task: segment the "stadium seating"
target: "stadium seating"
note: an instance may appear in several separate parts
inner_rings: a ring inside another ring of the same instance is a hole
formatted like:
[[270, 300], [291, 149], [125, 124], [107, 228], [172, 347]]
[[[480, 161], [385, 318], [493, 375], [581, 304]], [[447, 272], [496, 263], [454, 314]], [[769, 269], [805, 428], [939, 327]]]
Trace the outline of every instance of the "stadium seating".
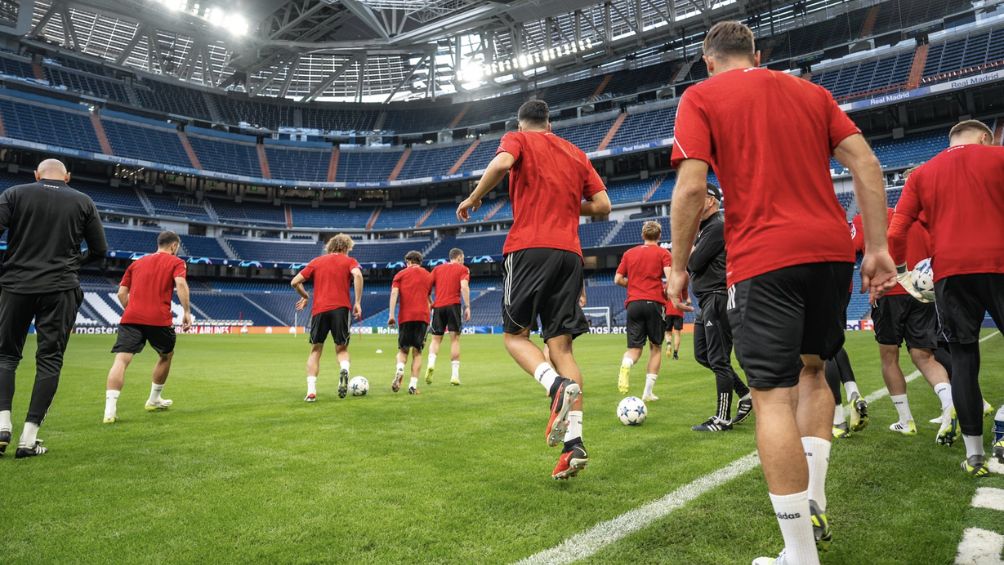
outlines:
[[99, 210], [120, 212], [125, 213], [144, 215], [148, 214], [147, 210], [132, 187], [124, 186], [113, 188], [107, 185], [84, 181], [74, 180], [71, 186], [89, 195], [95, 203]]
[[251, 100], [239, 93], [229, 93], [225, 95], [211, 94], [220, 112], [226, 123], [237, 125], [245, 123], [254, 127], [260, 127], [274, 129], [284, 126], [289, 127], [294, 125], [294, 106], [288, 103], [281, 103], [274, 101], [261, 101]]
[[227, 242], [234, 251], [241, 259], [268, 262], [305, 263], [320, 255], [324, 251], [319, 243], [299, 243], [227, 238]]
[[212, 120], [206, 101], [201, 91], [166, 82], [149, 80], [151, 81], [138, 81], [134, 83], [134, 87], [143, 107], [167, 113], [204, 119]]
[[145, 125], [135, 122], [131, 123], [125, 120], [113, 119], [102, 117], [102, 124], [115, 155], [148, 161], [180, 166], [191, 169], [192, 165], [182, 145], [176, 130]]
[[110, 249], [116, 251], [134, 253], [151, 253], [157, 251], [157, 238], [159, 231], [152, 231], [133, 228], [128, 229], [111, 227], [106, 226], [105, 229], [106, 238]]
[[675, 123], [676, 106], [650, 111], [629, 113], [610, 143], [610, 147], [627, 147], [639, 143], [658, 140], [672, 137]]
[[641, 232], [642, 226], [646, 221], [655, 220], [659, 221], [662, 226], [662, 239], [667, 242], [670, 238], [670, 230], [669, 219], [664, 216], [655, 217], [636, 220], [625, 221], [620, 229], [614, 237], [608, 244], [610, 247], [627, 246], [631, 246], [641, 244]]
[[399, 148], [391, 150], [365, 150], [341, 151], [336, 181], [354, 182], [383, 182], [387, 181], [392, 171], [399, 160], [403, 150]]
[[130, 101], [122, 83], [104, 78], [75, 71], [68, 71], [58, 66], [47, 65], [43, 66], [45, 75], [51, 84], [59, 85], [83, 94], [113, 100], [124, 103], [129, 103]]
[[931, 45], [928, 54], [923, 73], [924, 79], [928, 81], [937, 76], [950, 73], [953, 78], [979, 71], [979, 66], [991, 63], [999, 65], [1004, 64], [1004, 28], [998, 28], [991, 31], [977, 30], [963, 37], [952, 39], [946, 42]]
[[395, 262], [403, 262], [405, 253], [413, 250], [422, 251], [433, 242], [428, 239], [408, 239], [404, 240], [370, 241], [356, 243], [351, 254], [360, 264], [367, 263], [385, 264]]
[[204, 169], [257, 178], [262, 176], [254, 138], [192, 127], [187, 131], [189, 140], [199, 159]]
[[420, 216], [424, 213], [424, 209], [414, 206], [401, 206], [403, 207], [383, 208], [373, 226], [374, 230], [391, 229], [401, 229], [414, 227]]
[[[212, 206], [220, 220], [229, 223], [249, 225], [286, 226], [285, 208], [269, 204], [244, 201], [240, 204], [228, 199], [211, 199], [206, 202]], [[306, 208], [301, 205], [295, 208]]]
[[83, 106], [66, 103], [60, 108], [19, 101], [9, 98], [0, 98], [0, 112], [7, 136], [28, 141], [98, 153], [102, 151], [89, 118]]
[[303, 112], [303, 127], [325, 131], [346, 132], [363, 132], [372, 130], [378, 116], [379, 112], [363, 110], [356, 108], [339, 108], [322, 105], [316, 105], [308, 111]]
[[914, 57], [914, 51], [909, 51], [864, 62], [815, 72], [811, 77], [811, 81], [828, 89], [837, 99], [844, 99], [878, 90], [882, 91], [905, 86]]
[[589, 123], [564, 126], [559, 122], [554, 126], [554, 133], [559, 136], [571, 142], [581, 149], [585, 152], [595, 151], [613, 123], [613, 119], [605, 119], [605, 120], [589, 122]]
[[34, 76], [31, 64], [23, 61], [10, 58], [4, 56], [0, 56], [0, 74], [15, 77], [26, 78]]
[[580, 244], [583, 249], [600, 247], [605, 238], [608, 236], [616, 224], [616, 222], [604, 222], [595, 222], [580, 224], [578, 231], [579, 232]]
[[465, 142], [443, 146], [434, 145], [427, 147], [415, 146], [400, 173], [399, 178], [404, 179], [421, 178], [446, 175], [460, 157], [469, 147], [470, 143]]
[[206, 221], [210, 220], [207, 210], [202, 204], [193, 202], [190, 197], [184, 195], [147, 193], [146, 197], [152, 206], [156, 216], [164, 216], [185, 218], [185, 219]]
[[331, 145], [322, 143], [313, 143], [309, 144], [303, 143], [288, 142], [281, 144], [272, 140], [266, 139], [264, 145], [271, 175], [274, 179], [295, 180], [321, 182], [326, 180], [332, 152]]
[[217, 258], [224, 259], [228, 257], [226, 253], [215, 238], [189, 235], [180, 235], [183, 248], [187, 256], [198, 257]]
[[366, 226], [373, 213], [374, 208], [366, 207], [359, 208], [333, 207], [312, 208], [304, 206], [290, 206], [294, 227], [331, 229], [362, 228]]

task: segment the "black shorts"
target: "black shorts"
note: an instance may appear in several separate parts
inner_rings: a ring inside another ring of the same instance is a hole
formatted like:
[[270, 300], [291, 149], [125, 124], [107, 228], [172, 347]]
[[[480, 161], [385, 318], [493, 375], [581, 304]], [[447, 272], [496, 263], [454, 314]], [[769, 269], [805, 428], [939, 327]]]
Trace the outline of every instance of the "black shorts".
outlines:
[[460, 333], [463, 328], [462, 306], [459, 304], [452, 305], [434, 308], [432, 313], [431, 334], [438, 336], [443, 336], [447, 331]]
[[1004, 274], [970, 274], [952, 276], [942, 279], [935, 284], [936, 298], [951, 343], [971, 344], [978, 341], [985, 314], [989, 312], [998, 328], [1004, 328]]
[[323, 344], [330, 333], [336, 345], [347, 346], [350, 341], [351, 313], [349, 308], [339, 308], [323, 312], [312, 316], [310, 334], [310, 344]]
[[423, 322], [412, 321], [400, 323], [398, 330], [398, 342], [399, 350], [407, 351], [413, 348], [420, 352], [423, 351], [426, 335], [429, 325]]
[[664, 305], [651, 301], [640, 300], [627, 303], [627, 348], [643, 348], [647, 341], [657, 345], [662, 345], [664, 338], [665, 328], [663, 315], [664, 311]]
[[730, 324], [734, 334], [734, 348], [736, 356], [747, 375], [750, 387], [765, 389], [796, 386], [802, 368], [801, 355], [817, 355], [825, 359], [831, 359], [843, 345], [846, 320], [846, 307], [854, 264], [833, 262], [796, 265], [762, 274], [729, 287], [727, 307]]
[[157, 326], [133, 324], [120, 324], [116, 341], [112, 349], [112, 353], [125, 353], [136, 354], [142, 351], [146, 343], [150, 343], [151, 347], [161, 355], [166, 355], [173, 352], [176, 342], [176, 334], [173, 326]]
[[539, 315], [542, 337], [545, 342], [553, 337], [569, 335], [574, 338], [589, 331], [589, 324], [578, 303], [583, 283], [583, 269], [582, 258], [574, 253], [557, 249], [536, 248], [517, 251], [506, 255], [503, 266], [503, 324], [505, 333], [516, 334], [528, 329], [534, 330]]
[[882, 345], [900, 346], [904, 341], [909, 349], [935, 349], [937, 345], [937, 313], [934, 303], [922, 303], [909, 295], [894, 295], [879, 298], [872, 310], [876, 342]]
[[684, 322], [684, 318], [682, 316], [668, 315], [665, 318], [665, 331], [675, 330], [682, 331]]

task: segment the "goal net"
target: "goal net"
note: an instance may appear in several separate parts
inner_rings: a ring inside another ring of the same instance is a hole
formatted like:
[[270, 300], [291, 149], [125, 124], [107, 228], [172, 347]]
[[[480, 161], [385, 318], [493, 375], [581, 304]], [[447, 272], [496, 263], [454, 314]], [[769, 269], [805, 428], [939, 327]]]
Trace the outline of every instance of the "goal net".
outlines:
[[591, 327], [598, 327], [605, 328], [609, 330], [611, 326], [611, 311], [610, 307], [607, 306], [603, 307], [585, 307], [582, 309]]

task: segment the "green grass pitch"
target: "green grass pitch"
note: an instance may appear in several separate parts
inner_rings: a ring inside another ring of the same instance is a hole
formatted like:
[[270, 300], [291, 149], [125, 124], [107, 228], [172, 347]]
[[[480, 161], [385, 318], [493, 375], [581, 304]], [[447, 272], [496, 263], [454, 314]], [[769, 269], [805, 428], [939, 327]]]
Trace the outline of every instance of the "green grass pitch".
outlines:
[[[442, 351], [437, 381], [415, 397], [390, 392], [395, 341], [389, 336], [354, 336], [352, 374], [367, 376], [372, 386], [367, 398], [336, 398], [337, 365], [331, 350], [321, 366], [318, 403], [304, 404], [306, 343], [303, 336], [181, 336], [166, 396], [176, 403], [168, 413], [143, 412], [154, 355], [148, 349], [132, 364], [119, 405], [119, 424], [101, 424], [111, 336], [73, 336], [58, 395], [40, 435], [52, 451], [42, 458], [14, 461], [12, 447], [0, 461], [0, 563], [282, 563], [371, 562], [504, 563], [532, 555], [590, 527], [659, 497], [755, 450], [752, 420], [731, 433], [700, 435], [688, 429], [713, 412], [713, 377], [693, 361], [690, 337], [685, 335], [682, 360], [665, 362], [646, 424], [624, 428], [615, 417], [616, 375], [624, 345], [623, 336], [584, 336], [575, 345], [585, 376], [585, 440], [592, 460], [587, 470], [570, 482], [549, 479], [558, 451], [547, 448], [543, 439], [548, 406], [542, 389], [507, 357], [499, 336], [468, 336], [463, 342], [462, 388], [450, 387], [448, 358]], [[874, 403], [870, 428], [835, 444], [828, 482], [829, 512], [836, 541], [823, 563], [951, 563], [964, 528], [978, 526], [1004, 533], [1004, 524], [992, 512], [968, 507], [977, 485], [1004, 487], [1004, 476], [994, 476], [977, 483], [958, 470], [964, 449], [935, 446], [936, 397], [921, 379], [909, 387], [920, 434], [910, 439], [887, 431], [896, 414], [887, 397]], [[715, 490], [588, 559], [594, 563], [747, 563], [755, 556], [776, 554], [781, 543], [759, 468]], [[877, 349], [870, 333], [849, 333], [848, 348], [863, 394], [881, 388]], [[998, 335], [983, 344], [983, 392], [995, 406], [1004, 401], [1004, 340]], [[28, 402], [33, 376], [34, 340], [28, 341], [14, 405], [15, 437]], [[635, 367], [631, 393], [640, 396], [644, 370]], [[913, 371], [904, 353], [904, 370]]]

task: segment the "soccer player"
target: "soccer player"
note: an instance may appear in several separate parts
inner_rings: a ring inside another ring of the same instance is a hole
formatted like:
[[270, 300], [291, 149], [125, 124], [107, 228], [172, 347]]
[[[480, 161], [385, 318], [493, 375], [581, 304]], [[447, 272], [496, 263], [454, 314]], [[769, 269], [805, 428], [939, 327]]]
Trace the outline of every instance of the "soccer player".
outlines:
[[[326, 244], [326, 254], [314, 259], [292, 279], [291, 285], [301, 297], [296, 304], [296, 310], [303, 310], [311, 297], [304, 287], [304, 282], [313, 281], [314, 294], [312, 309], [310, 341], [312, 345], [307, 362], [307, 389], [306, 402], [316, 402], [316, 385], [320, 362], [325, 341], [330, 333], [336, 346], [336, 353], [340, 366], [338, 392], [339, 398], [344, 398], [347, 394], [350, 365], [350, 357], [348, 349], [350, 339], [351, 317], [358, 321], [362, 318], [361, 300], [364, 280], [359, 263], [349, 255], [354, 245], [353, 240], [346, 234], [336, 234]], [[354, 290], [354, 304], [350, 296], [350, 282]]]
[[[10, 187], [0, 195], [0, 232], [7, 231], [7, 247], [0, 270], [0, 383], [0, 456], [11, 442], [13, 429], [11, 412], [16, 373], [30, 326], [34, 318], [37, 340], [35, 382], [26, 418], [15, 453], [15, 458], [38, 456], [48, 452], [36, 435], [56, 392], [66, 347], [83, 297], [79, 284], [78, 271], [82, 264], [103, 259], [107, 250], [105, 235], [96, 207], [90, 197], [69, 187], [70, 176], [62, 162], [48, 158], [39, 164], [34, 174], [37, 182]], [[89, 251], [81, 253], [81, 241], [86, 241]]]
[[[695, 358], [701, 365], [713, 372], [716, 380], [716, 414], [691, 428], [694, 432], [715, 432], [728, 431], [748, 417], [752, 410], [752, 402], [749, 389], [737, 374], [732, 365], [733, 334], [726, 310], [726, 254], [723, 223], [720, 212], [721, 192], [717, 186], [707, 183], [699, 230], [686, 267], [701, 309], [700, 315], [695, 324], [694, 346]], [[740, 398], [735, 417], [731, 417], [733, 391]]]
[[[519, 131], [504, 134], [496, 154], [472, 194], [458, 206], [457, 217], [464, 222], [482, 203], [482, 198], [509, 173], [509, 191], [513, 209], [513, 224], [504, 243], [503, 280], [504, 284], [503, 315], [506, 348], [515, 361], [549, 392], [551, 410], [545, 433], [548, 446], [564, 443], [563, 451], [551, 476], [556, 479], [566, 479], [576, 475], [589, 461], [582, 440], [582, 376], [573, 356], [572, 343], [574, 338], [589, 331], [588, 323], [578, 303], [584, 282], [581, 248], [578, 235], [579, 216], [604, 216], [612, 209], [604, 184], [584, 153], [573, 144], [551, 133], [548, 105], [542, 100], [530, 100], [518, 109]], [[550, 362], [546, 361], [543, 352], [530, 339], [530, 331], [539, 315], [541, 335], [549, 350]]]
[[[913, 363], [932, 387], [941, 404], [941, 424], [935, 440], [939, 445], [952, 445], [956, 436], [958, 423], [954, 420], [951, 387], [945, 367], [935, 359], [934, 351], [937, 347], [937, 312], [934, 304], [928, 301], [921, 301], [921, 295], [912, 296], [903, 285], [897, 285], [875, 301], [872, 310], [875, 338], [879, 345], [883, 378], [899, 417], [898, 421], [889, 426], [889, 430], [909, 436], [916, 435], [917, 429], [909, 406], [906, 381], [900, 365], [900, 345], [905, 343]], [[924, 226], [918, 222], [911, 225], [902, 255], [907, 258], [908, 268], [912, 269], [920, 261], [930, 257], [930, 238]], [[853, 241], [857, 251], [863, 250], [860, 215], [853, 219]], [[894, 210], [889, 208], [886, 213], [890, 221], [893, 216]]]
[[618, 378], [618, 389], [621, 394], [627, 394], [630, 386], [630, 370], [639, 359], [647, 340], [649, 347], [649, 354], [643, 400], [647, 402], [658, 400], [653, 390], [661, 366], [662, 344], [666, 330], [664, 319], [666, 296], [663, 280], [669, 276], [671, 260], [670, 253], [659, 245], [662, 232], [660, 222], [648, 221], [643, 224], [642, 233], [643, 244], [630, 249], [624, 253], [616, 272], [614, 283], [627, 288], [626, 306], [627, 312], [627, 350], [623, 356]]
[[459, 374], [460, 362], [460, 340], [463, 324], [471, 319], [469, 279], [470, 275], [469, 269], [464, 265], [464, 252], [458, 248], [452, 248], [449, 253], [449, 262], [435, 267], [432, 272], [433, 286], [435, 290], [435, 298], [433, 308], [431, 332], [432, 336], [429, 350], [425, 381], [431, 385], [438, 352], [446, 332], [450, 332], [451, 352], [451, 385], [459, 386], [461, 383]]
[[174, 402], [161, 397], [170, 369], [176, 341], [171, 304], [172, 294], [176, 289], [183, 310], [182, 327], [186, 332], [191, 326], [190, 296], [186, 278], [186, 263], [176, 256], [180, 247], [180, 238], [175, 232], [163, 231], [157, 238], [158, 251], [134, 261], [127, 269], [119, 285], [118, 298], [124, 309], [115, 343], [112, 350], [116, 357], [107, 378], [106, 402], [103, 422], [108, 425], [117, 421], [117, 402], [124, 383], [125, 373], [135, 354], [140, 353], [148, 341], [159, 357], [153, 369], [151, 393], [144, 407], [148, 411], [167, 410]]
[[909, 262], [909, 233], [912, 225], [920, 219], [930, 231], [936, 298], [951, 339], [952, 395], [966, 449], [966, 458], [962, 463], [963, 471], [978, 478], [988, 474], [983, 441], [982, 396], [978, 380], [980, 364], [979, 334], [985, 313], [989, 312], [998, 327], [1004, 327], [1004, 175], [1004, 147], [992, 145], [993, 133], [984, 123], [974, 120], [967, 120], [954, 125], [949, 134], [950, 147], [919, 167], [908, 179], [889, 229], [890, 247], [894, 251], [900, 280], [904, 286], [912, 287], [907, 266]]
[[824, 548], [832, 538], [826, 516], [825, 478], [828, 464], [834, 401], [824, 379], [824, 360], [833, 357], [843, 344], [846, 313], [844, 306], [855, 260], [844, 212], [837, 200], [828, 165], [833, 155], [851, 171], [858, 203], [864, 217], [866, 248], [861, 268], [863, 287], [876, 296], [895, 283], [895, 269], [887, 250], [884, 183], [880, 165], [855, 124], [843, 113], [827, 90], [800, 78], [760, 67], [751, 29], [738, 22], [720, 22], [710, 29], [704, 41], [704, 57], [710, 78], [686, 90], [679, 103], [671, 162], [679, 170], [670, 212], [675, 255], [670, 282], [670, 295], [679, 307], [687, 278], [686, 267], [707, 194], [708, 166], [713, 166], [729, 204], [725, 212], [725, 238], [727, 250], [727, 308], [738, 358], [747, 375], [756, 412], [756, 438], [763, 470], [785, 546], [778, 558], [758, 558], [755, 563], [814, 565], [819, 562], [815, 540]]
[[[411, 376], [407, 393], [413, 395], [418, 394], [418, 377], [420, 372], [426, 333], [429, 326], [431, 301], [430, 296], [434, 277], [421, 265], [423, 257], [419, 251], [409, 251], [405, 256], [406, 267], [397, 273], [393, 279], [390, 297], [388, 327], [394, 327], [399, 321], [397, 363], [395, 375], [391, 387], [393, 392], [398, 392], [401, 386], [409, 353], [412, 355]], [[395, 319], [395, 311], [400, 297], [400, 312]]]

